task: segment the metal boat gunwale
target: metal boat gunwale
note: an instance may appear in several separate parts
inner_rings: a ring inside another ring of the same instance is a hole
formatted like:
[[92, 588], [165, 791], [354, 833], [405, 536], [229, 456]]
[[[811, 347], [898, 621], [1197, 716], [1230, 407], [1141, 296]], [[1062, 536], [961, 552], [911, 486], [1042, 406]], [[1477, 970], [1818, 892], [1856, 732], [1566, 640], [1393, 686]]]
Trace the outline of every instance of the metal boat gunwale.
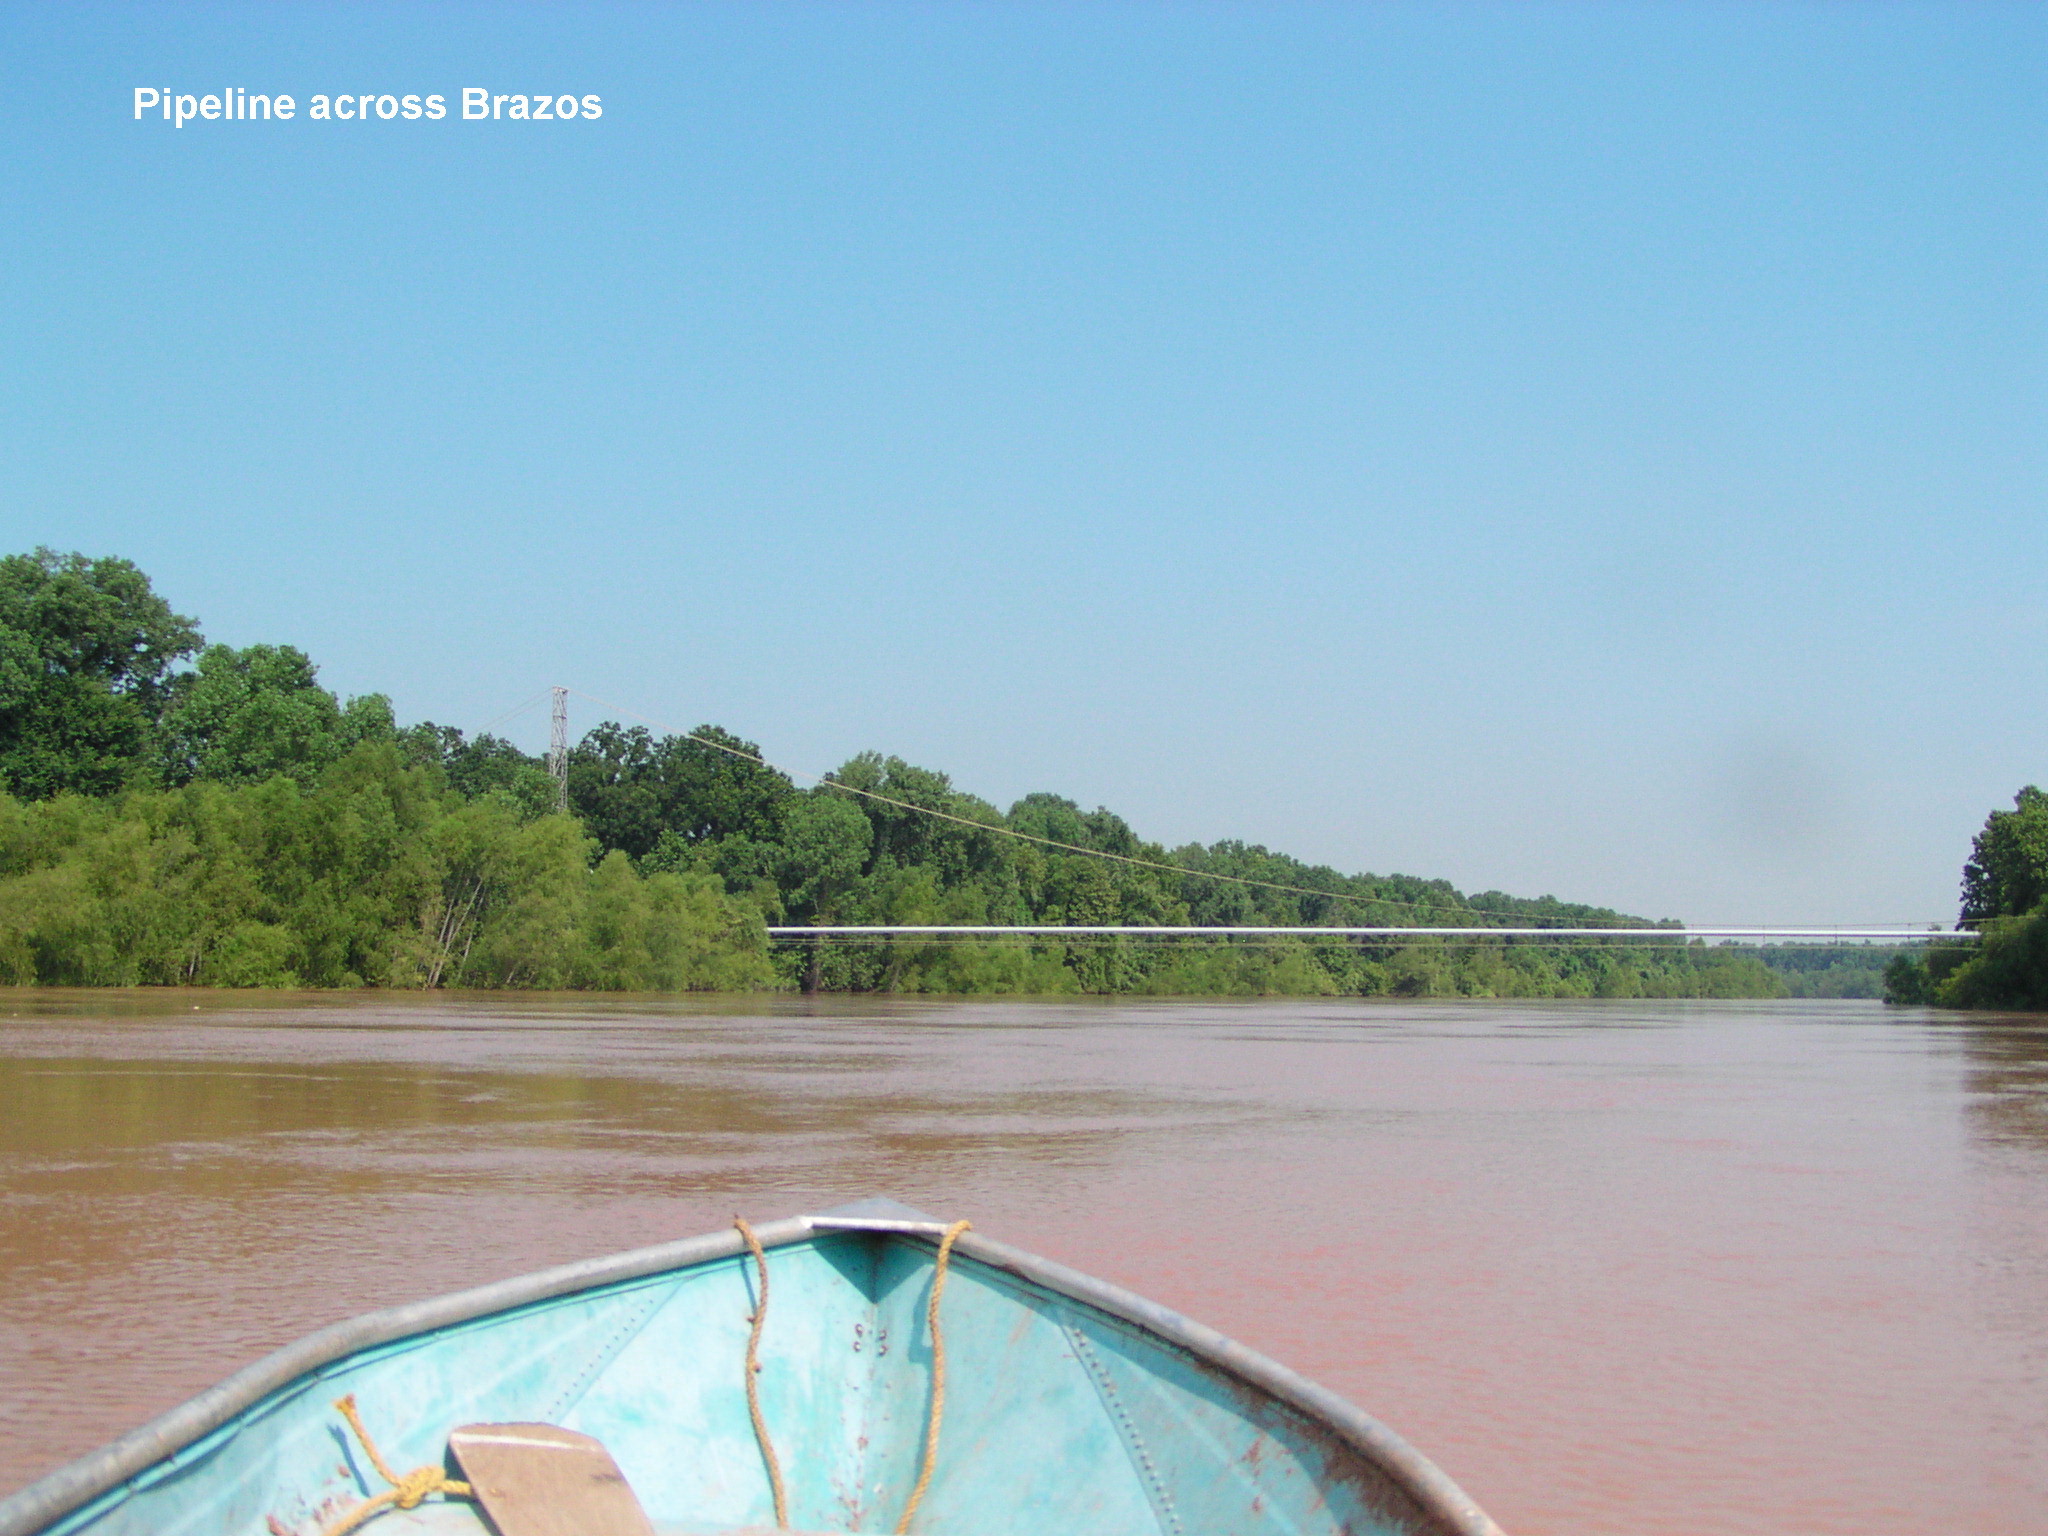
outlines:
[[[377, 1347], [580, 1292], [652, 1277], [747, 1252], [740, 1233], [727, 1230], [553, 1267], [355, 1316], [304, 1335], [119, 1438], [0, 1499], [0, 1536], [33, 1536], [200, 1443], [270, 1397], [327, 1366]], [[1397, 1433], [1333, 1392], [1219, 1332], [1114, 1284], [970, 1231], [958, 1237], [955, 1253], [1121, 1320], [1183, 1350], [1331, 1430], [1365, 1456], [1454, 1536], [1501, 1536], [1500, 1529], [1458, 1485]], [[754, 1230], [764, 1249], [782, 1247], [838, 1232], [861, 1231], [936, 1242], [942, 1222], [863, 1214], [859, 1206], [763, 1223]]]

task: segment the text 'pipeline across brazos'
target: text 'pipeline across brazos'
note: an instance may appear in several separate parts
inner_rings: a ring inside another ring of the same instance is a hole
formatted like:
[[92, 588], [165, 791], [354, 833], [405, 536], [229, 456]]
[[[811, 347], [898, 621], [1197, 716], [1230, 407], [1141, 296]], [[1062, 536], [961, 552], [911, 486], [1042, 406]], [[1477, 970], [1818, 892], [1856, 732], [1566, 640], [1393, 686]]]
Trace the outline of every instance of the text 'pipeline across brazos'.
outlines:
[[[303, 99], [286, 93], [254, 93], [235, 86], [213, 93], [178, 93], [170, 88], [143, 86], [133, 90], [133, 119], [168, 122], [181, 129], [189, 122], [314, 121], [437, 121], [449, 118], [448, 98], [445, 94], [349, 93], [308, 95]], [[598, 94], [495, 93], [486, 88], [471, 87], [460, 90], [460, 121], [593, 121], [603, 116], [602, 98]]]

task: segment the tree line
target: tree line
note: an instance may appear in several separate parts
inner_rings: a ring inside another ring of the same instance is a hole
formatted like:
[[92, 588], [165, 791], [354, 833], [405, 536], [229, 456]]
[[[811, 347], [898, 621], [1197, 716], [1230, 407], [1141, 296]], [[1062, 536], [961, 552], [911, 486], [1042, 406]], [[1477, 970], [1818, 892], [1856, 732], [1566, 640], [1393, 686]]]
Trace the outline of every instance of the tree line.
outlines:
[[[763, 761], [755, 744], [712, 725], [669, 737], [608, 721], [587, 733], [568, 756], [566, 813], [543, 762], [500, 737], [426, 722], [400, 725], [384, 695], [340, 699], [320, 684], [313, 661], [291, 645], [210, 645], [130, 561], [41, 550], [0, 562], [0, 980], [15, 984], [602, 988], [628, 990], [803, 988], [854, 991], [1756, 997], [1786, 994], [1786, 971], [1763, 953], [1688, 942], [1675, 923], [1669, 943], [1460, 942], [1427, 933], [1448, 926], [1651, 926], [1608, 908], [1492, 892], [1465, 895], [1443, 880], [1344, 873], [1239, 841], [1169, 848], [1140, 838], [1120, 815], [1041, 792], [1001, 810], [931, 769], [867, 751], [807, 789]], [[770, 944], [768, 924], [1413, 925], [1414, 938], [1361, 944], [1338, 937], [1250, 945], [1198, 939]]]

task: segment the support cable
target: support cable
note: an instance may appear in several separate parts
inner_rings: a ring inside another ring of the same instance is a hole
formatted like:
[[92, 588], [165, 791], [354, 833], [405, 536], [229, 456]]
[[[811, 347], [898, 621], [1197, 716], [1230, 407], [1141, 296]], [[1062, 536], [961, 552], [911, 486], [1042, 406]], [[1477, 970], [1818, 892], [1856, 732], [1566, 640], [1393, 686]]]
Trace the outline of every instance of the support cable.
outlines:
[[[794, 779], [802, 779], [828, 789], [986, 833], [1065, 852], [1174, 875], [1316, 898], [1365, 907], [1380, 906], [1435, 913], [1477, 912], [1481, 909], [1452, 907], [1381, 896], [1363, 896], [1228, 874], [1090, 848], [1032, 834], [846, 784], [830, 777], [782, 767], [756, 752], [748, 752], [699, 733], [682, 730], [579, 689], [569, 690], [601, 707], [681, 739], [696, 743]], [[1668, 934], [1705, 932], [1680, 925], [1661, 930]], [[1628, 919], [1616, 918], [1611, 926], [1618, 929], [1628, 926]], [[1447, 930], [1424, 928], [1397, 930], [1403, 932]]]

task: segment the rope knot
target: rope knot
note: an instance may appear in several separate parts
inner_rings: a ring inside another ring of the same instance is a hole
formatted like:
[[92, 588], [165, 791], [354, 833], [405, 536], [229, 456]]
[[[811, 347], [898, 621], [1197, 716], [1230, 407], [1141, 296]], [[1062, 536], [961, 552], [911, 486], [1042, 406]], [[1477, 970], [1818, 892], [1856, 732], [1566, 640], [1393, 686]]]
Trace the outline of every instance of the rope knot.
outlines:
[[464, 1498], [475, 1497], [469, 1483], [446, 1477], [441, 1467], [425, 1464], [401, 1476], [393, 1471], [363, 1424], [352, 1393], [336, 1401], [333, 1405], [346, 1419], [377, 1473], [391, 1486], [387, 1491], [368, 1499], [326, 1529], [321, 1536], [345, 1536], [386, 1508], [409, 1510], [418, 1507], [429, 1494], [438, 1493]]
[[426, 1496], [443, 1488], [447, 1481], [440, 1468], [428, 1465], [420, 1467], [406, 1474], [395, 1485], [395, 1503], [398, 1508], [409, 1510], [420, 1504]]

